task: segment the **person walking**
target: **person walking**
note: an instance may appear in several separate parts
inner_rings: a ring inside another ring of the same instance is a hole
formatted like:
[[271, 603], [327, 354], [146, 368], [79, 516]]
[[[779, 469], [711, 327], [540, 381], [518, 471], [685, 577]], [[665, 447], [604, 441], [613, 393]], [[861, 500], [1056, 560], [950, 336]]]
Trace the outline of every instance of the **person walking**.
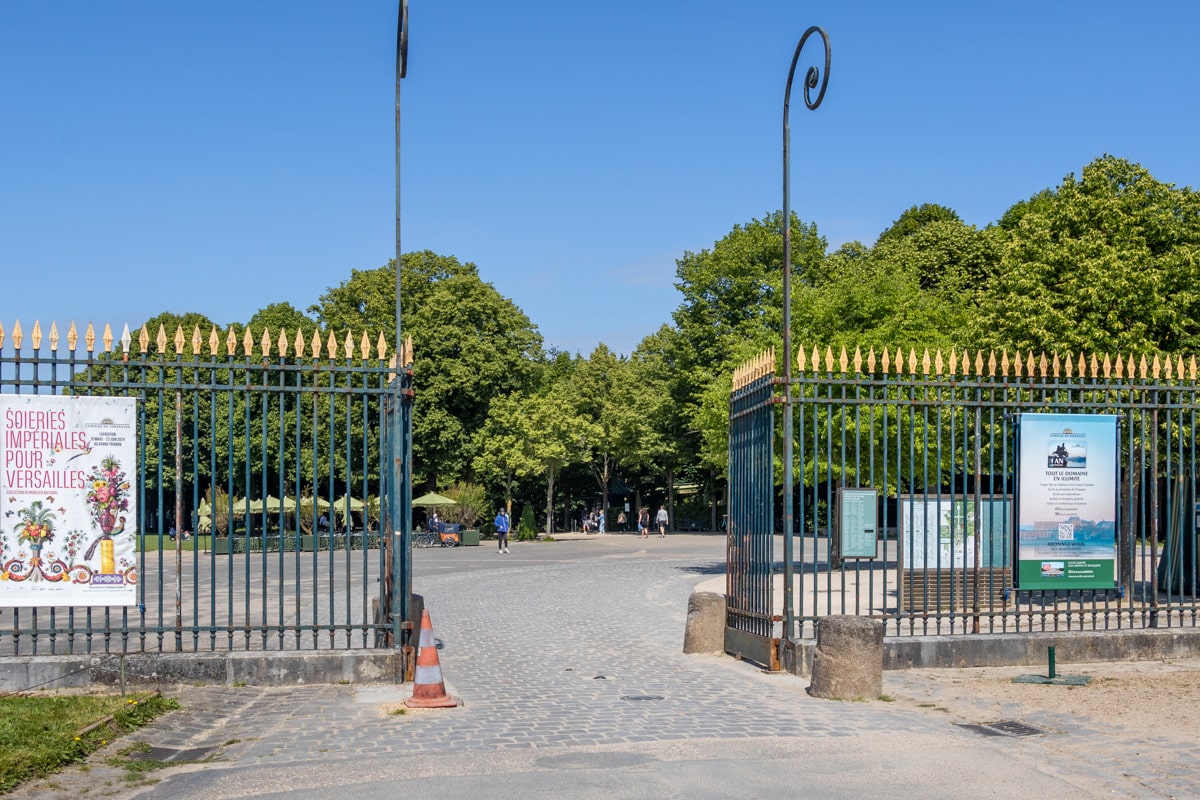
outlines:
[[665, 534], [668, 526], [668, 513], [665, 508], [665, 505], [660, 505], [660, 508], [656, 516], [656, 521], [660, 534], [660, 538], [665, 538]]
[[648, 508], [642, 507], [640, 510], [638, 520], [638, 530], [641, 538], [647, 538], [650, 527], [650, 520]]
[[500, 507], [494, 521], [494, 527], [497, 535], [498, 545], [498, 554], [508, 554], [508, 535], [510, 526], [509, 522], [509, 518], [504, 507]]
[[619, 514], [617, 520], [620, 532], [624, 533], [626, 530], [627, 519], [626, 514], [623, 509]]

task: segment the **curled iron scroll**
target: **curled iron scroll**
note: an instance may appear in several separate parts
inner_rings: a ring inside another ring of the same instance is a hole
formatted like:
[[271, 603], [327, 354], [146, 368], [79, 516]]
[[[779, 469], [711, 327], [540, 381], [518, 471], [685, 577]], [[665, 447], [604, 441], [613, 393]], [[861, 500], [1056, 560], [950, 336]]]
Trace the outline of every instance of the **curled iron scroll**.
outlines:
[[[824, 50], [824, 71], [820, 70], [817, 66], [811, 66], [807, 69], [804, 80], [804, 100], [807, 107], [812, 111], [821, 105], [828, 84], [831, 56], [831, 50], [828, 36], [824, 30], [818, 26], [812, 26], [806, 30], [799, 41], [792, 60], [785, 92], [785, 109], [789, 101], [795, 70], [802, 51], [808, 39], [815, 33], [821, 37]], [[812, 96], [812, 89], [818, 89], [815, 100]]]

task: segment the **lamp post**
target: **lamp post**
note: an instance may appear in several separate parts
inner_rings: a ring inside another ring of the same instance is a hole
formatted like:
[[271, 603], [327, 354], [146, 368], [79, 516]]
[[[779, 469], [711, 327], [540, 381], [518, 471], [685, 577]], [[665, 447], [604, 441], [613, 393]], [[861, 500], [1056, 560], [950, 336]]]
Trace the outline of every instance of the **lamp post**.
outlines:
[[392, 405], [390, 431], [392, 463], [389, 478], [389, 514], [392, 531], [388, 581], [393, 627], [391, 635], [393, 647], [403, 649], [408, 644], [403, 626], [409, 615], [411, 604], [411, 390], [404, 374], [405, 369], [402, 324], [401, 273], [401, 82], [406, 73], [408, 38], [408, 0], [399, 0], [397, 28], [395, 85], [395, 355], [398, 363], [394, 386], [395, 394], [389, 399]]
[[[804, 102], [808, 109], [815, 110], [822, 102], [828, 82], [831, 52], [828, 36], [822, 28], [813, 25], [807, 29], [798, 42], [788, 74], [783, 107], [783, 348], [785, 393], [784, 398], [784, 473], [783, 490], [784, 600], [785, 612], [783, 640], [791, 640], [794, 631], [793, 584], [793, 540], [794, 532], [793, 509], [793, 446], [791, 308], [790, 281], [791, 267], [790, 186], [790, 146], [789, 105], [794, 76], [801, 53], [806, 43], [813, 34], [819, 34], [824, 48], [824, 71], [812, 65], [807, 69], [804, 80]], [[814, 88], [818, 90], [815, 99], [810, 95]]]

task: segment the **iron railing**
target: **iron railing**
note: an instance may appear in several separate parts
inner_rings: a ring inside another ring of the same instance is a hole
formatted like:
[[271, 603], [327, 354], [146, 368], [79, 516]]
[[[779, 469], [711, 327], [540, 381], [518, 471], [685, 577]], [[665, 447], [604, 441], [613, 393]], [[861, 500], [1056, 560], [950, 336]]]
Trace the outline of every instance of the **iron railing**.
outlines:
[[[987, 352], [849, 354], [800, 350], [791, 387], [796, 443], [794, 628], [782, 631], [785, 639], [813, 636], [818, 618], [832, 614], [864, 615], [882, 620], [889, 636], [1044, 631], [1097, 631], [1128, 628], [1196, 626], [1200, 609], [1196, 490], [1200, 383], [1195, 359], [1176, 356], [1009, 355]], [[1016, 433], [1022, 412], [1107, 414], [1119, 417], [1119, 456], [1117, 580], [1111, 589], [1015, 591], [1012, 579]], [[875, 558], [842, 558], [836, 509], [839, 488], [877, 491], [878, 551]], [[761, 504], [762, 481], [772, 480], [772, 506], [781, 498], [775, 471], [746, 479], [732, 471], [743, 446], [731, 435], [730, 508], [743, 507], [751, 495]], [[946, 504], [948, 524], [941, 532], [910, 524], [916, 512], [930, 504]], [[731, 607], [744, 602], [739, 584], [730, 581]], [[766, 539], [781, 534], [756, 527], [749, 535]], [[773, 590], [783, 596], [777, 575]]]
[[[0, 391], [7, 394], [121, 396], [138, 398], [137, 524], [138, 582], [136, 607], [0, 607], [0, 655], [338, 648], [398, 645], [411, 591], [407, 528], [411, 525], [406, 477], [411, 443], [411, 345], [398, 360], [379, 337], [373, 341], [365, 334], [230, 329], [224, 333], [176, 330], [171, 340], [161, 326], [154, 340], [144, 327], [135, 338], [127, 331], [117, 343], [107, 325], [99, 342], [91, 325], [81, 341], [72, 323], [62, 352], [56, 325], [45, 339], [36, 323], [27, 343], [18, 322], [6, 343], [0, 327]], [[0, 563], [19, 554], [11, 535]]]

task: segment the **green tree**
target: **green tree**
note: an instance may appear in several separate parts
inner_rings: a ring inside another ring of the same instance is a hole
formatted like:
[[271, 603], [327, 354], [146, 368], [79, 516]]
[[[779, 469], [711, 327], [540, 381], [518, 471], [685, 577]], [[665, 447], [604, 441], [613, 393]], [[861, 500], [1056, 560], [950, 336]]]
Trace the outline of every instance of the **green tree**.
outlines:
[[1057, 188], [1015, 205], [996, 228], [1000, 265], [977, 320], [976, 339], [992, 346], [1039, 351], [1116, 353], [1193, 352], [1200, 347], [1200, 194], [1155, 180], [1144, 167], [1106, 155], [1085, 166], [1080, 177], [1069, 174]]
[[585, 463], [592, 458], [588, 443], [599, 437], [600, 431], [597, 425], [574, 411], [570, 399], [571, 390], [567, 384], [557, 384], [545, 392], [530, 397], [523, 403], [522, 432], [527, 456], [538, 465], [546, 480], [546, 533], [553, 533], [553, 514], [556, 483], [563, 468], [574, 463]]
[[500, 486], [503, 493], [505, 508], [512, 517], [513, 492], [519, 478], [535, 474], [540, 466], [532, 457], [525, 446], [523, 399], [515, 395], [507, 395], [494, 398], [489, 408], [489, 414], [484, 426], [477, 431], [474, 438], [473, 449], [476, 455], [473, 461], [473, 467], [477, 475], [490, 486]]

